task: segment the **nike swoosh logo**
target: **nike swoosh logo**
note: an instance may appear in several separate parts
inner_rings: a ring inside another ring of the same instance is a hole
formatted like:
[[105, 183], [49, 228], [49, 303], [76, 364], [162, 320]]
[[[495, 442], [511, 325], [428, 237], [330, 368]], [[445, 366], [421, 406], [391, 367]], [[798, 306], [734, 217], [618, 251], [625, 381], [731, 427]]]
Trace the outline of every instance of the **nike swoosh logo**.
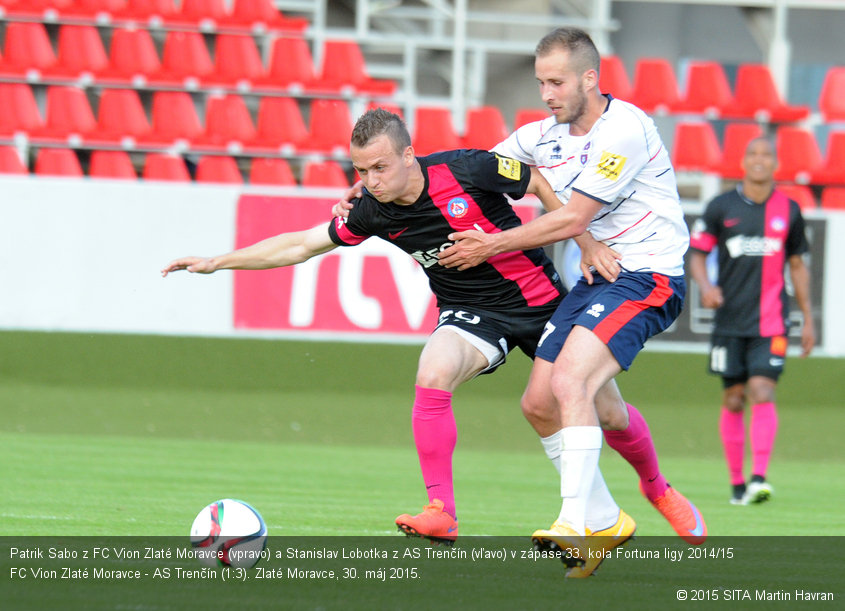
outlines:
[[689, 531], [691, 534], [697, 537], [703, 535], [703, 521], [701, 517], [699, 512], [695, 506], [690, 503], [695, 518], [696, 524], [695, 528]]
[[726, 219], [724, 222], [724, 226], [727, 227], [732, 227], [740, 223], [742, 219], [738, 218], [733, 218], [731, 219]]
[[432, 485], [428, 485], [427, 484], [426, 489], [428, 489], [439, 486], [439, 484], [434, 484]]
[[451, 533], [457, 530], [457, 526], [455, 525], [451, 525], [447, 530], [447, 534], [450, 533]]
[[397, 238], [409, 228], [405, 226], [405, 228], [397, 232], [393, 233], [388, 232], [388, 236], [390, 240], [394, 240]]

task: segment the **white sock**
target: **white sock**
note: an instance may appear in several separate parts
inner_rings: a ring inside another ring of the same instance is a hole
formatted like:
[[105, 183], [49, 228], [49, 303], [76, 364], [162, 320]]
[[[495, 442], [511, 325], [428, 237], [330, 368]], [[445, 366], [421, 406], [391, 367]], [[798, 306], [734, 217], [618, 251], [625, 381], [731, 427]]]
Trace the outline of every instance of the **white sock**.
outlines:
[[599, 426], [564, 427], [561, 432], [562, 450], [560, 459], [561, 463], [561, 494], [563, 501], [558, 520], [567, 523], [580, 534], [585, 535], [586, 510], [595, 475], [597, 471], [602, 442], [602, 432]]
[[559, 431], [547, 437], [541, 437], [540, 440], [546, 454], [559, 474], [561, 471], [561, 463], [560, 459], [561, 453], [561, 431]]
[[615, 502], [607, 486], [599, 469], [597, 467], [593, 480], [587, 505], [587, 512], [585, 523], [586, 527], [594, 532], [612, 527], [618, 521], [620, 508]]

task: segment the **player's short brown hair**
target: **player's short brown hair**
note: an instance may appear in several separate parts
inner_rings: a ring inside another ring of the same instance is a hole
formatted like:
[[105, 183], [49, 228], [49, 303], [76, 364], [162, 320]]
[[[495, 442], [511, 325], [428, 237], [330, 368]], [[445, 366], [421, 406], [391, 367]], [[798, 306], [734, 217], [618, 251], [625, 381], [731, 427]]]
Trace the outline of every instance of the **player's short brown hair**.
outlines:
[[401, 117], [382, 108], [376, 108], [366, 112], [358, 119], [352, 131], [351, 140], [352, 146], [359, 148], [365, 147], [375, 138], [382, 135], [387, 135], [393, 145], [396, 152], [401, 154], [411, 143], [411, 138], [404, 122]]
[[581, 29], [573, 27], [559, 27], [543, 37], [537, 45], [535, 52], [536, 57], [543, 57], [556, 50], [569, 51], [573, 69], [579, 75], [591, 69], [599, 73], [600, 65], [600, 55], [593, 41], [587, 32]]

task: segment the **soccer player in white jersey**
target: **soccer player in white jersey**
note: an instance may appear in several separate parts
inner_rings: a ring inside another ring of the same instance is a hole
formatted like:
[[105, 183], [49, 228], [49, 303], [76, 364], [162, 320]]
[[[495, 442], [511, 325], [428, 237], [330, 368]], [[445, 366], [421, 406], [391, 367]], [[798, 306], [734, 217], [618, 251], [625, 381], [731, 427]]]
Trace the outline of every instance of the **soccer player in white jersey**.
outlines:
[[[611, 549], [631, 538], [636, 524], [618, 508], [603, 483], [598, 463], [602, 442], [602, 423], [629, 418], [620, 404], [596, 404], [596, 393], [623, 370], [627, 370], [647, 339], [667, 328], [680, 313], [685, 293], [683, 262], [689, 239], [668, 154], [651, 119], [637, 107], [602, 94], [598, 87], [600, 56], [586, 32], [573, 28], [559, 28], [543, 38], [536, 49], [535, 69], [541, 95], [554, 116], [522, 127], [494, 150], [538, 167], [566, 206], [518, 228], [492, 233], [473, 231], [455, 232], [448, 237], [457, 243], [440, 254], [443, 266], [467, 269], [501, 252], [546, 245], [587, 232], [621, 254], [621, 272], [615, 282], [581, 279], [551, 318], [540, 342], [523, 401], [528, 412], [532, 403], [541, 404], [550, 393], [560, 409], [561, 512], [550, 528], [534, 532], [534, 545], [574, 550], [567, 562], [570, 577], [588, 576], [598, 566], [596, 551]], [[707, 529], [696, 507], [664, 481], [665, 492], [660, 496], [645, 495], [689, 542], [702, 543]], [[587, 526], [591, 514], [613, 515], [616, 508], [617, 522], [600, 529]]]

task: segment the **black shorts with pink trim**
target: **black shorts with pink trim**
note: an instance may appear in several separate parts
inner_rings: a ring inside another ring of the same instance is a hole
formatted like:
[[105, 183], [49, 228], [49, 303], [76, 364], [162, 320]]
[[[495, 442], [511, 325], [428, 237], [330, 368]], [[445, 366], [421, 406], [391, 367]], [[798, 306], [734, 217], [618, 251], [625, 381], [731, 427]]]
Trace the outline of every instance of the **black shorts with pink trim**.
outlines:
[[635, 357], [649, 338], [668, 328], [681, 312], [685, 296], [686, 284], [683, 276], [674, 277], [650, 272], [623, 272], [613, 284], [600, 277], [595, 277], [593, 285], [589, 285], [583, 277], [564, 299], [546, 326], [535, 356], [554, 363], [574, 325], [579, 325], [591, 330], [608, 347], [623, 370], [629, 369]]

